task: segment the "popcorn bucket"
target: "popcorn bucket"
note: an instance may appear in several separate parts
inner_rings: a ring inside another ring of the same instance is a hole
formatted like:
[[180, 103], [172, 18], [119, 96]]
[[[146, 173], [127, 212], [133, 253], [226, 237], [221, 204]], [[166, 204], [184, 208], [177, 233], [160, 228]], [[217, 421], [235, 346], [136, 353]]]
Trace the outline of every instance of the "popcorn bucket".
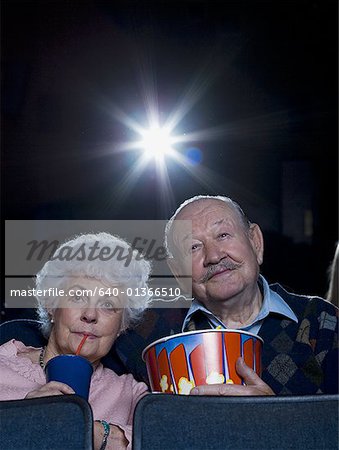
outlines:
[[254, 334], [238, 330], [203, 330], [177, 334], [162, 338], [152, 343], [143, 350], [142, 357], [146, 364], [147, 370], [152, 392], [157, 392], [188, 395], [193, 387], [198, 385], [223, 383], [244, 384], [242, 379], [238, 375], [235, 369], [236, 360], [239, 356], [243, 357], [246, 364], [261, 377], [261, 357], [263, 340]]

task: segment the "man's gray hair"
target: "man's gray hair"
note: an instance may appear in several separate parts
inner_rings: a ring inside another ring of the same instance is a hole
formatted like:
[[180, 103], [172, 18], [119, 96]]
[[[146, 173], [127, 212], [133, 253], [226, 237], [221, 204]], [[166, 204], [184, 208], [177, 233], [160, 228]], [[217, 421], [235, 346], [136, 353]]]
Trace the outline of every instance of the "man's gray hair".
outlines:
[[175, 244], [173, 240], [172, 228], [173, 224], [177, 217], [180, 212], [187, 206], [192, 203], [205, 200], [217, 200], [221, 201], [225, 203], [232, 208], [238, 215], [242, 223], [247, 230], [251, 223], [238, 203], [229, 197], [219, 195], [215, 196], [209, 195], [198, 195], [184, 201], [177, 209], [169, 220], [166, 225], [165, 231], [164, 246], [166, 250], [168, 258], [173, 258]]
[[[132, 295], [124, 295], [123, 317], [122, 330], [138, 320], [151, 301], [147, 284], [151, 270], [151, 263], [144, 259], [140, 252], [132, 249], [128, 242], [117, 236], [104, 232], [93, 234], [82, 234], [63, 243], [55, 252], [52, 258], [44, 264], [43, 268], [36, 274], [36, 289], [44, 293], [50, 288], [57, 288], [54, 292], [61, 289], [71, 277], [84, 277], [98, 280], [109, 287], [117, 286], [126, 293], [127, 288]], [[38, 315], [41, 322], [42, 333], [48, 338], [52, 328], [51, 319], [49, 311], [57, 308], [60, 297], [47, 295], [36, 296], [38, 303]], [[103, 253], [94, 258], [88, 256], [94, 244], [99, 249], [107, 248]], [[111, 255], [106, 257], [109, 249]], [[73, 257], [65, 256], [73, 253]], [[145, 295], [137, 295], [142, 291]]]

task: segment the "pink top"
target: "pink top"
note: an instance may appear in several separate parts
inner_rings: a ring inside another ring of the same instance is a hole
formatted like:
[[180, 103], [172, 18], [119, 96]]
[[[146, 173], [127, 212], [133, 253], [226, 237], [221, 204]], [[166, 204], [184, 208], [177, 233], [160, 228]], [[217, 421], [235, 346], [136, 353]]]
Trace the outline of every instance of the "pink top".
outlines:
[[[92, 408], [94, 421], [100, 419], [118, 426], [123, 430], [131, 448], [131, 443], [133, 415], [134, 409], [138, 401], [147, 391], [147, 387], [144, 383], [136, 381], [131, 374], [119, 376], [113, 371], [100, 364], [92, 375], [89, 398], [89, 402]], [[0, 400], [6, 400], [23, 399], [29, 392], [38, 388], [45, 384], [46, 380], [44, 372], [38, 363], [32, 363], [30, 359], [22, 356], [18, 357], [18, 353], [24, 353], [36, 348], [26, 346], [21, 342], [13, 339], [0, 346]]]

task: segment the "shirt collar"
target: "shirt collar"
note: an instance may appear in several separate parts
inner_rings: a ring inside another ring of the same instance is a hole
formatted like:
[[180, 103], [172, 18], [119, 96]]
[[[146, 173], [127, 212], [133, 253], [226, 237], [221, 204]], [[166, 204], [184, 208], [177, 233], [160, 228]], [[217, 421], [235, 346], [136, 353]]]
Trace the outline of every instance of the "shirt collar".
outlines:
[[[241, 329], [248, 331], [256, 332], [258, 331], [263, 320], [271, 313], [280, 314], [286, 318], [298, 323], [298, 319], [293, 311], [280, 295], [271, 290], [267, 282], [263, 276], [259, 275], [258, 283], [263, 293], [263, 302], [259, 313], [252, 323]], [[222, 321], [218, 318], [201, 303], [197, 299], [193, 299], [192, 303], [189, 309], [182, 326], [182, 331], [184, 331], [191, 318], [197, 311], [201, 311], [207, 316], [212, 328], [220, 327], [222, 328], [226, 328]]]

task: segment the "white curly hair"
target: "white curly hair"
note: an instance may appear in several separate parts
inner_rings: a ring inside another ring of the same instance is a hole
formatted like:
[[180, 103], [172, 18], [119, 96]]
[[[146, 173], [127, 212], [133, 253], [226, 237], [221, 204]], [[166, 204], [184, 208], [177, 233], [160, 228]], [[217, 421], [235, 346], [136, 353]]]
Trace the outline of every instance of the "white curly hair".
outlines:
[[[103, 232], [98, 233], [91, 233], [78, 235], [59, 246], [50, 260], [45, 263], [43, 267], [36, 275], [36, 290], [43, 293], [36, 297], [38, 304], [38, 314], [43, 335], [48, 338], [52, 330], [51, 312], [58, 307], [59, 298], [48, 295], [42, 295], [50, 288], [56, 288], [60, 290], [67, 282], [70, 277], [86, 277], [96, 279], [109, 287], [118, 285], [125, 288], [129, 288], [130, 296], [124, 295], [125, 301], [121, 332], [139, 320], [143, 312], [151, 302], [151, 298], [148, 294], [148, 282], [151, 269], [151, 265], [138, 250], [133, 250], [129, 243], [118, 236]], [[87, 258], [93, 249], [93, 245], [102, 251], [93, 258]], [[145, 295], [138, 295], [143, 287], [142, 291]], [[105, 248], [105, 253], [101, 250]]]

